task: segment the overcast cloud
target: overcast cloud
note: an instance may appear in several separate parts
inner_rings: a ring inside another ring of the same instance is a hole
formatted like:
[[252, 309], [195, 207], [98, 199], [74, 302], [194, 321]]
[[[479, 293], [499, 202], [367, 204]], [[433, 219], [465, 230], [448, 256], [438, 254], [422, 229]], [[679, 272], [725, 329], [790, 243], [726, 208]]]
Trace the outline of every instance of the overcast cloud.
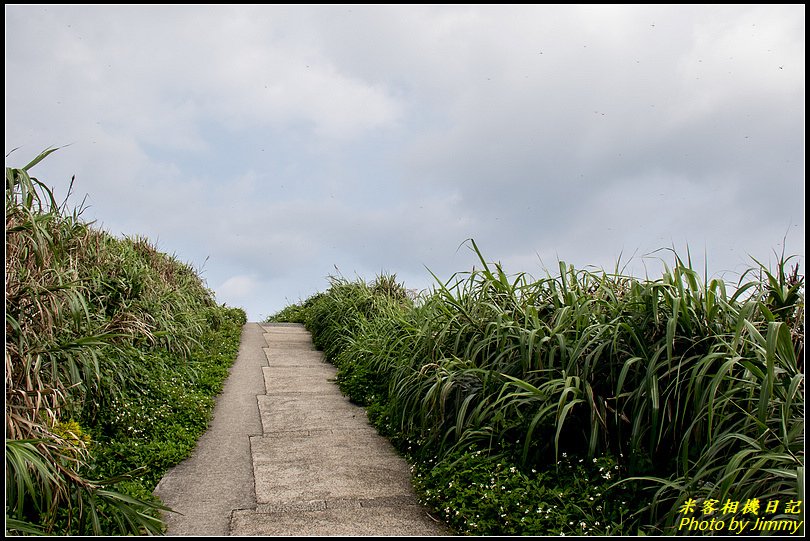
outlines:
[[442, 278], [471, 268], [476, 258], [460, 243], [473, 237], [489, 259], [503, 262], [507, 271], [542, 275], [560, 259], [580, 267], [591, 265], [612, 269], [620, 255], [637, 275], [657, 266], [646, 254], [660, 248], [690, 249], [701, 266], [706, 252], [710, 272], [732, 280], [756, 258], [767, 262], [783, 249], [804, 259], [805, 6], [741, 6], [194, 6], [5, 6], [5, 142], [8, 165], [21, 166], [46, 147], [68, 145], [37, 166], [34, 173], [64, 195], [71, 176], [76, 174], [76, 205], [88, 193], [86, 217], [116, 235], [145, 235], [166, 251], [199, 268], [220, 302], [244, 307], [254, 321], [325, 288], [329, 273], [371, 279], [382, 271], [393, 272], [411, 288], [422, 289], [433, 283], [428, 268]]

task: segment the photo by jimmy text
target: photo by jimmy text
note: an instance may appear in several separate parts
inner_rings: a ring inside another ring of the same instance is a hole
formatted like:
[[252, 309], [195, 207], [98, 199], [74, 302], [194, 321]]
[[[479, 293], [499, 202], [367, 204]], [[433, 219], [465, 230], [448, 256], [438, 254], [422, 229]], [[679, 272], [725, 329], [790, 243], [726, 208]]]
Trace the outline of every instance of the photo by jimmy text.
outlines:
[[[678, 532], [696, 532], [742, 534], [765, 534], [769, 533], [796, 534], [803, 532], [802, 507], [802, 500], [790, 500], [783, 503], [778, 500], [765, 500], [764, 505], [759, 498], [753, 498], [742, 501], [728, 499], [721, 505], [718, 499], [707, 499], [699, 503], [697, 500], [690, 498], [681, 505], [678, 512], [684, 516], [678, 520], [677, 527]], [[691, 516], [700, 511], [702, 516]]]

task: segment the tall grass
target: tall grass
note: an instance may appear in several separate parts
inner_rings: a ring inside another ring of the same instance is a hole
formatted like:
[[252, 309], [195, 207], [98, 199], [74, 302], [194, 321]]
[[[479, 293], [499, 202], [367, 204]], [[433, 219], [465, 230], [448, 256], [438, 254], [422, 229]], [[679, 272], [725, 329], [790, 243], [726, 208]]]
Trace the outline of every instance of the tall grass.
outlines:
[[373, 286], [334, 280], [330, 289], [305, 303], [305, 320], [316, 342], [337, 365], [345, 393], [369, 407], [371, 417], [397, 441], [406, 442], [423, 456], [452, 457], [469, 448], [481, 448], [510, 457], [526, 470], [558, 464], [563, 455], [620, 457], [625, 479], [633, 479], [642, 502], [627, 531], [671, 532], [680, 506], [686, 499], [802, 499], [804, 450], [804, 280], [783, 256], [774, 272], [758, 264], [733, 285], [702, 276], [677, 256], [658, 280], [642, 280], [616, 273], [579, 271], [560, 262], [559, 273], [536, 280], [524, 274], [509, 277], [500, 265], [488, 263], [472, 241], [481, 269], [455, 275], [415, 301], [376, 295]]
[[48, 186], [29, 174], [32, 168], [56, 149], [49, 149], [21, 168], [6, 168], [6, 337], [5, 360], [6, 406], [6, 505], [7, 531], [25, 533], [80, 533], [107, 534], [160, 533], [162, 524], [154, 511], [164, 507], [147, 498], [136, 498], [114, 488], [127, 474], [95, 480], [92, 468], [94, 449], [88, 433], [128, 395], [146, 392], [147, 374], [186, 360], [200, 336], [209, 327], [214, 303], [211, 295], [193, 269], [160, 252], [143, 238], [116, 238], [81, 221], [81, 207], [69, 211]]

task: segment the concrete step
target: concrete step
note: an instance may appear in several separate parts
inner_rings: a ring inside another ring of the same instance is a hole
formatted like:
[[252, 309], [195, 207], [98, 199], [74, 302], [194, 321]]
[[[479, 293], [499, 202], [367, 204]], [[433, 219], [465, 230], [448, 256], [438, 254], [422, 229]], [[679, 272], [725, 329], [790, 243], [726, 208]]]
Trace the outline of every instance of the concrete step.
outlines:
[[[366, 418], [365, 410], [349, 402], [347, 398], [334, 394], [318, 395], [311, 393], [288, 392], [290, 393], [277, 393], [258, 397], [258, 405], [264, 434], [284, 432], [335, 429], [348, 429], [357, 428]], [[313, 401], [317, 401], [318, 406], [313, 408]]]
[[272, 436], [252, 437], [250, 442], [253, 459], [256, 497], [257, 504], [281, 503], [299, 501], [342, 499], [371, 499], [384, 497], [413, 495], [409, 469], [403, 459], [397, 455], [388, 442], [379, 436], [373, 428], [364, 423], [350, 429], [312, 430], [307, 434], [292, 432]]
[[338, 391], [334, 381], [336, 374], [336, 369], [330, 365], [315, 365], [317, 366], [271, 367], [266, 367], [262, 369], [267, 394], [284, 393], [306, 393], [325, 394], [331, 390]]
[[270, 347], [277, 349], [287, 349], [291, 348], [298, 349], [307, 349], [312, 350], [314, 349], [314, 345], [309, 334], [297, 333], [264, 333], [265, 339]]
[[263, 351], [268, 361], [268, 365], [275, 367], [292, 366], [305, 366], [320, 365], [333, 366], [325, 361], [323, 354], [317, 350], [265, 347]]
[[231, 535], [253, 536], [257, 535], [346, 536], [431, 536], [447, 534], [443, 527], [428, 515], [420, 505], [404, 505], [396, 507], [365, 507], [358, 503], [357, 507], [326, 508], [321, 510], [263, 513], [246, 510], [238, 510], [233, 513], [231, 521]]

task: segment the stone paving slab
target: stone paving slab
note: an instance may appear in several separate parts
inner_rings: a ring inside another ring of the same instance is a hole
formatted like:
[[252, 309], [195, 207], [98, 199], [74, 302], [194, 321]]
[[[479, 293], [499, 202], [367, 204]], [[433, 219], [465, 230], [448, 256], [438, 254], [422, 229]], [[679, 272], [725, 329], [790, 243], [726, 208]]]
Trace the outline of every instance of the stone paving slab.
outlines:
[[375, 498], [413, 494], [409, 469], [403, 459], [396, 454], [390, 444], [373, 430], [364, 429], [348, 431], [313, 432], [309, 435], [291, 434], [285, 438], [251, 437], [257, 504], [281, 502], [359, 498], [371, 499]]
[[344, 499], [322, 500], [300, 501], [269, 504], [257, 504], [255, 511], [262, 514], [279, 513], [302, 511], [317, 511], [329, 509], [352, 509], [382, 507], [397, 507], [415, 505], [411, 495], [384, 497], [370, 499]]
[[296, 392], [307, 393], [326, 394], [331, 391], [338, 392], [334, 380], [337, 371], [332, 365], [316, 365], [311, 367], [266, 367], [262, 369], [267, 394]]
[[278, 350], [288, 350], [292, 349], [308, 351], [316, 351], [315, 347], [308, 336], [265, 334], [265, 338], [268, 343], [268, 347]]
[[432, 536], [447, 534], [442, 526], [434, 522], [418, 504], [392, 508], [380, 507], [374, 508], [332, 509], [264, 514], [246, 511], [234, 511], [231, 523], [232, 535], [290, 535], [290, 531], [303, 536]]
[[[343, 396], [333, 394], [314, 396], [310, 394], [294, 393], [276, 393], [275, 395], [258, 396], [258, 405], [264, 434], [280, 432], [343, 429], [358, 428], [358, 421], [367, 421], [365, 410], [353, 404]], [[313, 407], [313, 401], [317, 401], [317, 407]]]
[[309, 366], [321, 364], [331, 367], [332, 365], [326, 362], [322, 353], [316, 350], [277, 349], [272, 349], [268, 347], [263, 349], [268, 361], [273, 367], [296, 366]]
[[291, 342], [304, 343], [312, 343], [311, 334], [305, 330], [271, 329], [265, 328], [265, 336], [273, 336], [273, 341], [277, 343]]
[[299, 323], [261, 323], [260, 325], [265, 331], [286, 332], [284, 331], [295, 332], [308, 332], [303, 324]]

